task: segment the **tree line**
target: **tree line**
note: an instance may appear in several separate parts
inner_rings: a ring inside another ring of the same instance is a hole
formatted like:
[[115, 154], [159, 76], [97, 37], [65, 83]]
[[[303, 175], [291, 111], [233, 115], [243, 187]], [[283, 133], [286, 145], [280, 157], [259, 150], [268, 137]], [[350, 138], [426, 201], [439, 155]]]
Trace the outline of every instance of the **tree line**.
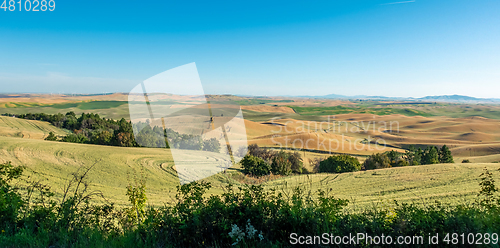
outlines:
[[[313, 172], [326, 173], [339, 173], [395, 167], [444, 163], [454, 163], [453, 157], [448, 147], [444, 145], [440, 148], [433, 146], [429, 146], [423, 150], [412, 145], [403, 153], [392, 150], [387, 152], [372, 154], [362, 163], [355, 157], [345, 154], [333, 155], [325, 159], [317, 159], [312, 161], [313, 167]], [[241, 162], [244, 174], [255, 176], [262, 176], [271, 174], [278, 175], [284, 175], [310, 173], [307, 169], [303, 167], [303, 160], [298, 152], [282, 151], [274, 151], [264, 148], [260, 148], [258, 145], [254, 144], [248, 147], [248, 153]]]
[[52, 131], [45, 139], [52, 141], [58, 141], [76, 143], [92, 144], [112, 146], [131, 147], [157, 147], [170, 148], [173, 143], [173, 148], [211, 151], [216, 152], [220, 152], [220, 144], [215, 138], [203, 140], [201, 136], [181, 134], [171, 129], [165, 129], [157, 126], [151, 127], [150, 122], [145, 123], [141, 122], [133, 124], [123, 118], [118, 121], [111, 119], [101, 118], [99, 114], [87, 113], [82, 113], [79, 117], [72, 111], [65, 114], [60, 113], [53, 115], [43, 113], [27, 114], [4, 114], [7, 116], [30, 120], [35, 120], [46, 121], [57, 127], [72, 131], [73, 132], [59, 139]]
[[169, 128], [163, 129], [162, 127], [156, 126], [151, 127], [150, 122], [139, 122], [133, 125], [134, 133], [137, 133], [136, 141], [140, 146], [151, 147], [160, 147], [181, 149], [198, 150], [216, 152], [220, 152], [221, 147], [219, 142], [216, 138], [204, 139], [199, 135], [187, 134], [182, 134]]
[[243, 168], [243, 173], [255, 176], [262, 176], [271, 174], [278, 175], [289, 175], [293, 173], [297, 174], [308, 173], [307, 169], [303, 167], [303, 162], [302, 158], [298, 152], [282, 151], [273, 151], [266, 148], [260, 148], [257, 144], [248, 145], [248, 153], [240, 162]]
[[444, 163], [454, 163], [454, 160], [448, 147], [444, 145], [440, 148], [433, 146], [429, 146], [423, 150], [412, 145], [410, 145], [409, 149], [404, 152], [406, 153], [401, 153], [393, 150], [388, 152], [382, 153], [378, 153], [374, 154], [367, 158], [363, 164], [363, 168], [367, 170], [385, 168], [406, 166], [413, 165], [422, 165]]

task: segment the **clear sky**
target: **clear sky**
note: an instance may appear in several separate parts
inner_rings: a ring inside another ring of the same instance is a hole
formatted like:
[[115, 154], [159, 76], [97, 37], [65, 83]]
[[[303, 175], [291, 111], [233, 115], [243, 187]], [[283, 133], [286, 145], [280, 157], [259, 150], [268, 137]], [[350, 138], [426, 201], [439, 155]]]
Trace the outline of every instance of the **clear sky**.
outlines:
[[169, 1], [55, 0], [57, 9], [53, 12], [0, 11], [0, 92], [81, 93], [128, 92], [138, 83], [163, 71], [192, 62], [196, 63], [206, 93], [215, 94], [276, 95], [323, 95], [330, 94], [404, 96], [419, 97], [429, 95], [458, 94], [480, 97], [500, 97], [500, 0], [419, 0], [409, 1], [387, 0], [339, 0], [283, 1], [279, 0], [225, 1]]

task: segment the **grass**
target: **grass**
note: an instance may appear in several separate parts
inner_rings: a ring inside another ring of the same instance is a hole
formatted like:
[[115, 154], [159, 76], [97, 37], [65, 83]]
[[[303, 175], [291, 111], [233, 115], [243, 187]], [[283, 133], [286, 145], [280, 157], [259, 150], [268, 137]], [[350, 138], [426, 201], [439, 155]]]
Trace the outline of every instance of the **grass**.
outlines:
[[[175, 189], [180, 183], [176, 172], [173, 168], [173, 159], [169, 149], [153, 148], [128, 148], [68, 143], [39, 140], [32, 140], [7, 137], [1, 137], [0, 142], [0, 163], [10, 161], [15, 165], [26, 165], [31, 177], [51, 186], [56, 193], [60, 194], [62, 186], [70, 176], [80, 168], [97, 164], [90, 173], [89, 177], [92, 189], [102, 191], [106, 197], [120, 205], [125, 205], [128, 201], [125, 194], [128, 183], [133, 181], [134, 176], [138, 176], [143, 169], [147, 179], [147, 191], [150, 204], [160, 206], [168, 202], [174, 195]], [[224, 180], [224, 174], [211, 176], [208, 180], [216, 186], [211, 193], [222, 193], [220, 186]], [[214, 155], [209, 152], [202, 152], [189, 156], [188, 159], [204, 159]]]
[[[147, 193], [150, 204], [160, 206], [170, 201], [175, 192], [175, 187], [180, 184], [176, 172], [172, 169], [173, 161], [169, 149], [137, 148], [126, 148], [54, 142], [6, 137], [0, 140], [0, 162], [12, 161], [16, 165], [26, 165], [31, 172], [31, 176], [51, 186], [58, 194], [71, 173], [83, 166], [97, 164], [89, 176], [92, 188], [103, 192], [105, 196], [119, 205], [127, 205], [126, 187], [135, 175], [139, 175], [142, 167], [147, 177]], [[282, 188], [286, 185], [289, 190], [304, 184], [314, 191], [320, 188], [332, 188], [337, 198], [351, 199], [351, 207], [363, 208], [378, 204], [389, 204], [395, 199], [401, 202], [414, 202], [418, 204], [432, 204], [435, 200], [452, 205], [471, 199], [478, 191], [478, 177], [484, 167], [495, 170], [500, 167], [497, 163], [472, 163], [468, 164], [447, 164], [418, 166], [339, 174], [319, 174], [288, 176], [264, 183], [267, 188], [277, 187]], [[215, 186], [209, 193], [216, 194], [222, 193], [221, 187], [229, 180], [238, 185], [242, 185], [239, 181], [231, 179], [241, 175], [237, 167], [228, 170], [227, 174], [220, 173], [206, 179]]]
[[47, 106], [47, 104], [39, 103], [32, 103], [14, 102], [9, 102], [7, 103], [0, 103], [0, 108], [21, 108], [32, 107], [36, 107]]
[[92, 101], [90, 102], [83, 102], [78, 105], [78, 108], [82, 110], [87, 110], [106, 109], [110, 109], [119, 107], [128, 103], [124, 101]]
[[54, 132], [57, 136], [63, 136], [68, 135], [69, 131], [57, 128], [46, 122], [30, 120], [25, 120], [16, 118], [0, 116], [0, 136], [9, 137], [15, 137], [37, 139], [42, 139], [46, 137], [50, 132]]
[[340, 106], [326, 107], [302, 107], [288, 106], [294, 109], [297, 113], [301, 115], [316, 116], [327, 115], [350, 114], [367, 114], [384, 115], [399, 114], [407, 116], [432, 116], [432, 114], [422, 111], [411, 108], [394, 108], [360, 107], [349, 107], [338, 105]]
[[[456, 104], [448, 103], [426, 104], [416, 104], [394, 102], [394, 104], [385, 102], [381, 103], [377, 102], [361, 102], [354, 105], [325, 107], [288, 106], [296, 111], [296, 114], [272, 113], [257, 112], [245, 110], [244, 113], [246, 119], [254, 121], [267, 121], [272, 118], [278, 117], [283, 118], [293, 118], [299, 120], [322, 121], [324, 116], [328, 115], [349, 114], [367, 114], [384, 115], [399, 114], [407, 116], [422, 116], [426, 117], [435, 116], [445, 116], [453, 118], [460, 118], [478, 116], [494, 119], [500, 119], [500, 106], [496, 105], [478, 104]], [[64, 113], [69, 111], [73, 111], [78, 114], [91, 111], [107, 118], [120, 119], [122, 118], [129, 119], [128, 104], [126, 101], [88, 101], [84, 102], [77, 102], [52, 104], [30, 103], [4, 103], [0, 104], [0, 113], [26, 114], [29, 113], [45, 113], [49, 114]], [[291, 100], [276, 100], [253, 98], [255, 99], [249, 99], [235, 100], [241, 105], [252, 105], [269, 104], [282, 102], [291, 103], [295, 101]], [[172, 101], [164, 100], [154, 104], [172, 104]]]
[[76, 108], [82, 110], [89, 110], [108, 109], [117, 108], [128, 103], [125, 101], [89, 101], [87, 102], [83, 102], [65, 103], [61, 103], [49, 105], [49, 107], [57, 109], [63, 109]]
[[257, 105], [262, 104], [279, 103], [290, 103], [295, 101], [293, 100], [270, 100], [255, 98], [251, 98], [253, 99], [249, 99], [235, 100], [235, 102], [241, 105]]
[[86, 113], [90, 112], [98, 114], [103, 117], [108, 118], [116, 119], [118, 120], [122, 118], [130, 119], [128, 103], [125, 101], [92, 101], [90, 102], [60, 103], [56, 104], [51, 104], [35, 105], [30, 103], [26, 105], [23, 103], [17, 103], [23, 105], [23, 107], [14, 107], [8, 108], [0, 106], [0, 114], [8, 113], [15, 114], [41, 113], [52, 114], [62, 113], [64, 114], [70, 111], [74, 111], [77, 115], [86, 112]]
[[[267, 188], [282, 187], [293, 188], [297, 186], [306, 186], [313, 191], [322, 188], [332, 188], [336, 198], [349, 199], [351, 208], [369, 208], [375, 205], [392, 205], [395, 199], [399, 202], [414, 203], [418, 205], [432, 205], [437, 201], [445, 204], [454, 205], [469, 202], [474, 199], [479, 191], [478, 179], [484, 168], [488, 168], [491, 171], [499, 169], [500, 165], [493, 163], [472, 163], [468, 164], [445, 164], [425, 165], [384, 169], [338, 174], [330, 174], [326, 173], [309, 175], [303, 175], [287, 177], [265, 183]], [[500, 179], [498, 174], [495, 174], [497, 180]]]
[[[336, 198], [350, 200], [346, 213], [365, 213], [368, 219], [357, 219], [357, 215], [348, 215], [338, 222], [340, 228], [334, 230], [375, 233], [380, 228], [376, 216], [360, 210], [373, 210], [396, 211], [394, 199], [401, 203], [413, 203], [433, 208], [436, 201], [451, 206], [472, 202], [479, 191], [479, 176], [485, 167], [492, 171], [495, 181], [499, 181], [499, 163], [483, 163], [491, 160], [500, 161], [498, 154], [471, 158], [471, 164], [441, 164], [394, 168], [339, 174], [315, 174], [286, 176], [271, 176], [259, 179], [249, 178], [242, 174], [238, 165], [223, 172], [204, 179], [213, 185], [208, 194], [221, 196], [223, 186], [230, 182], [237, 187], [245, 183], [260, 183], [266, 190], [275, 189], [284, 193], [283, 199], [289, 199], [294, 188], [301, 186], [305, 193], [330, 189]], [[146, 192], [149, 204], [159, 207], [172, 202], [179, 182], [170, 149], [127, 148], [43, 141], [44, 136], [51, 131], [64, 136], [67, 132], [43, 122], [0, 117], [0, 164], [11, 160], [14, 165], [23, 165], [27, 167], [26, 173], [33, 180], [38, 180], [50, 186], [57, 196], [61, 196], [63, 186], [75, 171], [83, 167], [95, 165], [88, 175], [91, 190], [98, 190], [119, 208], [130, 206], [126, 193], [126, 186], [142, 173], [147, 177]], [[215, 215], [214, 219], [203, 219], [209, 215], [197, 215], [181, 223], [180, 228], [156, 221], [165, 221], [165, 215], [152, 219], [150, 227], [135, 229], [122, 236], [109, 235], [108, 245], [103, 244], [104, 235], [97, 231], [91, 235], [83, 232], [74, 242], [83, 247], [144, 246], [144, 234], [149, 234], [154, 240], [161, 239], [154, 247], [163, 246], [171, 240], [171, 236], [161, 234], [157, 227], [169, 227], [176, 232], [185, 230], [179, 237], [199, 242], [205, 239], [190, 234], [190, 230], [204, 230], [218, 221], [228, 227], [222, 232], [206, 232], [210, 235], [217, 233], [221, 237], [229, 232], [229, 224], [235, 223], [238, 215], [243, 222], [238, 225], [243, 227], [249, 217], [259, 220], [259, 215], [251, 211], [234, 211], [241, 214], [231, 215], [217, 208], [194, 208], [194, 213], [207, 213]], [[384, 108], [378, 105], [364, 106], [360, 104], [353, 107], [338, 106], [334, 107], [293, 107], [297, 113], [286, 114], [245, 111], [245, 118], [258, 121], [266, 121], [273, 117], [292, 118], [299, 120], [323, 120], [325, 115], [334, 115], [342, 112], [355, 113], [368, 113], [380, 115], [401, 114], [408, 116], [440, 115], [459, 117], [467, 117], [474, 114], [500, 118], [500, 110], [494, 106], [478, 105], [471, 106], [451, 104], [423, 105], [390, 105]], [[41, 112], [47, 113], [86, 112], [98, 113], [103, 117], [116, 119], [129, 117], [127, 102], [101, 101], [49, 105], [25, 104], [11, 105], [0, 112], [18, 113]], [[401, 221], [392, 223], [392, 219], [387, 221], [385, 227], [399, 235], [402, 227], [418, 226], [414, 229], [406, 231], [410, 236], [424, 230], [423, 226], [437, 218], [436, 225], [429, 224], [429, 230], [441, 223], [448, 223], [444, 231], [455, 232], [450, 227], [470, 227], [462, 222], [442, 221], [438, 218], [445, 212], [435, 211], [439, 215], [432, 216], [433, 211], [421, 212], [410, 209], [411, 223], [404, 218], [404, 212], [392, 216], [401, 216]], [[0, 234], [0, 246], [17, 247], [56, 247], [45, 237], [52, 233], [48, 232], [32, 236], [22, 233], [10, 239]], [[288, 219], [276, 219], [277, 230], [294, 231], [302, 229], [297, 222], [285, 222], [299, 216], [300, 223], [307, 223], [312, 219], [323, 224], [324, 218], [312, 218], [300, 209], [295, 217], [283, 212]], [[301, 151], [308, 169], [312, 169], [308, 160], [326, 156], [318, 153]], [[472, 211], [465, 214], [455, 213], [457, 221], [463, 221], [465, 217], [489, 218]], [[203, 152], [197, 155], [191, 155], [187, 160], [207, 158], [215, 155]], [[269, 205], [256, 205], [256, 209], [268, 212]], [[262, 104], [260, 98], [239, 104]], [[311, 228], [302, 228], [310, 234], [316, 234]], [[497, 227], [495, 220], [483, 222]], [[483, 229], [468, 229], [472, 232], [484, 232]], [[274, 226], [266, 223], [258, 230]], [[227, 206], [236, 206], [235, 201], [230, 200]], [[280, 242], [287, 244], [288, 239], [280, 238]], [[191, 221], [194, 228], [185, 228]], [[60, 247], [70, 247], [63, 242]], [[202, 163], [191, 166], [203, 167]], [[457, 163], [463, 158], [456, 158]], [[264, 222], [251, 221], [255, 224]], [[355, 226], [349, 229], [348, 224]], [[273, 232], [263, 232], [268, 235]]]
[[[172, 169], [173, 163], [172, 155], [168, 149], [139, 148], [126, 148], [64, 143], [22, 139], [16, 137], [43, 139], [51, 130], [58, 135], [66, 135], [66, 131], [54, 127], [47, 123], [36, 121], [19, 120], [14, 118], [0, 117], [0, 153], [0, 162], [12, 161], [16, 165], [26, 165], [33, 172], [32, 176], [49, 184], [58, 192], [68, 176], [80, 167], [98, 163], [91, 175], [93, 188], [103, 191], [105, 195], [118, 204], [126, 204], [125, 188], [130, 180], [144, 168], [148, 177], [148, 196], [150, 204], [161, 205], [170, 199], [179, 183], [177, 173]], [[313, 191], [321, 187], [332, 187], [339, 198], [352, 199], [355, 206], [366, 207], [372, 204], [387, 203], [394, 199], [419, 203], [431, 203], [435, 200], [453, 204], [470, 199], [478, 191], [477, 178], [483, 168], [497, 169], [499, 165], [495, 163], [481, 163], [486, 161], [480, 157], [471, 159], [471, 164], [430, 165], [341, 174], [317, 174], [306, 176], [292, 176], [272, 180], [266, 183], [266, 187], [281, 187], [286, 184], [290, 188], [300, 184], [309, 185]], [[456, 115], [460, 117], [470, 114], [487, 112], [493, 115], [497, 110], [496, 106], [480, 105], [440, 104], [433, 105], [399, 106], [381, 107], [377, 105], [365, 106], [360, 104], [355, 106], [315, 107], [293, 107], [297, 113], [286, 114], [280, 113], [264, 113], [249, 111], [244, 112], [245, 118], [257, 121], [266, 121], [273, 117], [290, 118], [301, 120], [323, 120], [322, 115], [332, 115], [346, 112], [353, 113], [368, 113], [384, 115], [400, 113], [408, 116], [434, 114]], [[74, 111], [79, 115], [85, 109], [107, 118], [119, 119], [123, 117], [128, 118], [128, 103], [118, 101], [94, 101], [77, 103], [55, 104], [50, 106], [24, 105], [20, 107], [4, 109], [0, 112], [20, 113], [37, 112], [54, 113]], [[207, 179], [215, 185], [211, 193], [218, 194], [222, 192], [221, 186], [230, 179], [238, 185], [241, 174], [237, 167], [229, 169], [227, 174], [218, 174]], [[325, 156], [307, 152], [301, 152], [307, 159]], [[272, 101], [261, 99], [252, 99], [252, 101]], [[484, 109], [475, 112], [474, 109]], [[462, 162], [460, 157], [456, 162]], [[306, 165], [311, 170], [307, 160]]]

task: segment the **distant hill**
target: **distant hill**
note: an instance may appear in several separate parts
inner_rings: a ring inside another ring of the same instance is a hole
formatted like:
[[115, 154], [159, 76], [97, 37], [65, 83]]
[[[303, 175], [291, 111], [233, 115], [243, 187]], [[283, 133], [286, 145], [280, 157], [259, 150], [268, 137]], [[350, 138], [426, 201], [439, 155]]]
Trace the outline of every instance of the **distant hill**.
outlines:
[[442, 95], [438, 96], [428, 96], [420, 98], [417, 99], [425, 100], [429, 100], [446, 101], [477, 101], [486, 100], [484, 99], [467, 96], [459, 95]]
[[395, 97], [377, 96], [357, 95], [353, 96], [349, 96], [334, 94], [329, 94], [322, 96], [298, 96], [298, 97], [318, 99], [355, 99], [378, 100], [396, 100], [419, 101], [428, 101], [451, 102], [462, 102], [485, 103], [500, 103], [500, 99], [492, 98], [479, 98], [461, 95], [447, 95], [427, 96], [419, 98], [406, 97]]

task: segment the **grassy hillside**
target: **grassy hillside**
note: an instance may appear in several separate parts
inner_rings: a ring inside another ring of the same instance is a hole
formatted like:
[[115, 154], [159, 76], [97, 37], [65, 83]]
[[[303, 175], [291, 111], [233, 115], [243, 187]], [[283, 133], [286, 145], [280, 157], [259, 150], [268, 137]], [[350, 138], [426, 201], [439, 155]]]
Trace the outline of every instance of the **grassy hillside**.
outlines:
[[[479, 191], [479, 176], [485, 167], [491, 171], [500, 169], [500, 164], [490, 163], [471, 163], [467, 164], [442, 164], [392, 168], [339, 174], [326, 174], [328, 173], [287, 177], [265, 183], [267, 188], [274, 187], [292, 189], [297, 186], [305, 186], [314, 192], [319, 188], [332, 188], [332, 192], [337, 198], [350, 199], [350, 208], [358, 208], [393, 205], [395, 199], [399, 202], [412, 202], [416, 204], [431, 205], [437, 201], [453, 205], [472, 201]], [[494, 171], [494, 176], [497, 182], [500, 178], [500, 173]]]
[[72, 111], [78, 114], [92, 112], [107, 118], [118, 119], [116, 120], [123, 118], [130, 119], [128, 105], [126, 101], [89, 101], [85, 102], [76, 102], [54, 103], [49, 104], [29, 103], [0, 103], [0, 114], [8, 113], [13, 114], [43, 113], [49, 114], [66, 113]]
[[[9, 137], [0, 137], [0, 163], [10, 161], [15, 165], [26, 165], [29, 173], [33, 178], [51, 186], [56, 192], [61, 193], [62, 188], [70, 177], [70, 174], [76, 172], [79, 168], [91, 166], [96, 164], [89, 174], [89, 179], [93, 190], [101, 190], [106, 197], [119, 205], [127, 203], [127, 198], [125, 194], [128, 183], [133, 181], [134, 176], [140, 176], [142, 168], [147, 179], [147, 191], [150, 204], [163, 205], [172, 197], [179, 182], [176, 172], [173, 168], [172, 156], [169, 149], [137, 148], [130, 148], [90, 145], [15, 138]], [[208, 180], [213, 182], [215, 186], [223, 179], [218, 176], [214, 176]], [[214, 154], [208, 152], [200, 152], [199, 156], [206, 159]], [[212, 193], [220, 193], [220, 188], [215, 188]]]
[[[340, 174], [320, 174], [285, 177], [266, 182], [266, 187], [285, 187], [289, 190], [298, 185], [306, 185], [312, 190], [319, 188], [332, 188], [334, 194], [338, 197], [351, 200], [351, 207], [366, 207], [375, 204], [392, 204], [392, 200], [415, 202], [421, 204], [431, 204], [436, 200], [453, 204], [473, 198], [479, 190], [478, 178], [484, 167], [494, 170], [499, 168], [500, 164], [487, 162], [500, 161], [500, 150], [499, 121], [485, 118], [453, 118], [398, 115], [374, 116], [370, 114], [337, 114], [336, 119], [337, 123], [326, 128], [317, 128], [314, 122], [306, 122], [305, 131], [296, 132], [296, 128], [303, 124], [293, 119], [283, 119], [274, 121], [282, 126], [269, 124], [266, 120], [276, 116], [301, 116], [305, 118], [325, 118], [317, 116], [324, 108], [302, 108], [306, 113], [311, 112], [315, 115], [291, 113], [284, 107], [262, 105], [246, 111], [262, 123], [249, 121], [245, 122], [249, 141], [265, 146], [274, 146], [270, 134], [277, 130], [283, 130], [280, 134], [296, 140], [313, 140], [312, 144], [325, 138], [339, 140], [338, 134], [348, 135], [342, 138], [346, 141], [367, 137], [380, 138], [397, 147], [404, 147], [410, 144], [448, 144], [452, 149], [456, 164], [419, 166]], [[25, 120], [7, 117], [0, 117], [0, 162], [12, 161], [16, 165], [26, 165], [32, 172], [32, 177], [52, 186], [55, 191], [60, 193], [65, 182], [78, 169], [96, 164], [89, 177], [93, 189], [100, 190], [110, 199], [120, 205], [127, 204], [126, 187], [143, 169], [147, 179], [147, 191], [150, 204], [162, 205], [171, 199], [179, 182], [170, 150], [166, 149], [138, 148], [126, 148], [43, 141], [50, 131], [62, 136], [68, 133], [45, 122]], [[108, 117], [128, 115], [128, 106], [122, 102], [105, 101], [80, 103], [74, 106], [64, 105], [74, 103], [56, 103], [49, 107], [36, 107], [37, 111], [30, 111], [51, 113], [51, 111], [64, 113], [68, 111], [98, 113]], [[223, 192], [221, 188], [228, 180], [239, 186], [243, 181], [247, 182], [238, 170], [238, 166], [225, 173], [221, 173], [207, 179], [215, 186], [210, 192], [216, 194]], [[376, 130], [367, 128], [366, 132], [345, 132], [346, 128], [356, 128], [352, 122], [366, 124], [377, 121]], [[398, 133], [378, 131], [381, 122], [398, 121]], [[301, 151], [306, 167], [311, 170], [310, 160], [327, 155]], [[35, 106], [9, 108], [6, 112], [26, 111], [33, 110]], [[346, 148], [338, 152], [367, 155], [373, 151], [352, 151]], [[197, 159], [216, 159], [217, 155], [202, 152]], [[436, 108], [449, 108], [458, 106], [437, 104]], [[463, 159], [470, 159], [471, 164], [459, 164]], [[284, 131], [284, 125], [293, 131], [289, 133]], [[194, 157], [186, 156], [187, 163]], [[337, 111], [333, 105], [329, 111]], [[282, 143], [281, 138], [273, 138]], [[279, 111], [271, 114], [266, 111]]]
[[[64, 143], [4, 137], [0, 138], [0, 162], [11, 161], [17, 165], [27, 165], [33, 178], [39, 179], [51, 186], [55, 191], [60, 192], [69, 175], [83, 166], [88, 166], [97, 163], [89, 175], [92, 189], [103, 191], [104, 195], [119, 205], [127, 204], [126, 187], [135, 175], [139, 176], [142, 167], [147, 178], [147, 193], [150, 204], [159, 205], [169, 202], [179, 182], [176, 172], [172, 169], [173, 163], [170, 151], [166, 149], [112, 147]], [[414, 202], [420, 204], [431, 204], [436, 200], [446, 203], [455, 204], [473, 198], [479, 190], [478, 178], [484, 167], [494, 170], [498, 169], [500, 165], [493, 163], [479, 163], [475, 164], [460, 164], [430, 165], [387, 169], [340, 174], [316, 174], [285, 177], [266, 182], [265, 187], [290, 190], [299, 185], [304, 185], [314, 191], [319, 188], [331, 188], [337, 197], [351, 200], [351, 207], [356, 208], [369, 207], [374, 204], [391, 204], [396, 199], [402, 202]], [[229, 180], [238, 185], [242, 181], [240, 172], [235, 169], [230, 169], [227, 174], [222, 173], [206, 179], [215, 186], [209, 193], [220, 194], [223, 183]]]
[[68, 134], [68, 131], [57, 128], [50, 124], [46, 122], [30, 120], [25, 120], [16, 118], [0, 116], [0, 136], [13, 137], [27, 138], [32, 139], [42, 139], [48, 136], [49, 132], [53, 132], [57, 135], [63, 136]]

